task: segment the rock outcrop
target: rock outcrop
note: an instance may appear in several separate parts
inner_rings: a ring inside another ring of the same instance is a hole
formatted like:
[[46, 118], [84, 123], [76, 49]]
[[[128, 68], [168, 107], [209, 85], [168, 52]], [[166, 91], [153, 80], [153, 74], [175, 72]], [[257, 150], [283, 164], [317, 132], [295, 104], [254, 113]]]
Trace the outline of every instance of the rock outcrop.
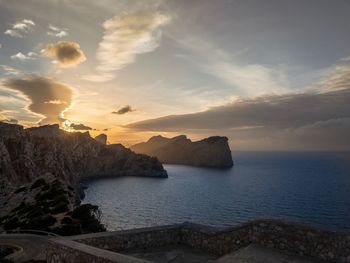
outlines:
[[101, 134], [95, 137], [96, 142], [97, 141], [105, 145], [107, 144], [107, 135], [105, 134]]
[[90, 136], [88, 132], [84, 133], [77, 132], [71, 133], [60, 130], [58, 125], [50, 125], [33, 128], [24, 129], [19, 125], [0, 123], [0, 179], [7, 179], [9, 183], [18, 185], [35, 180], [39, 176], [49, 174], [56, 178], [62, 179], [73, 184], [82, 179], [90, 177], [132, 175], [139, 176], [166, 177], [167, 175], [160, 162], [155, 158], [140, 154], [136, 154], [130, 150], [120, 145], [105, 145], [97, 141]]
[[[155, 157], [135, 153], [120, 144], [108, 145], [91, 137], [88, 132], [83, 133], [77, 132], [71, 133], [60, 130], [58, 125], [50, 125], [25, 129], [22, 126], [0, 122], [0, 232], [2, 227], [7, 230], [20, 228], [48, 230], [63, 234], [101, 231], [105, 228], [99, 223], [97, 210], [96, 206], [79, 205], [81, 190], [80, 184], [81, 180], [92, 178], [123, 176], [168, 177], [162, 165]], [[92, 218], [78, 218], [83, 211]], [[73, 216], [77, 209], [76, 216]]]
[[211, 167], [229, 167], [233, 166], [233, 162], [231, 152], [228, 143], [228, 138], [226, 137], [215, 136], [204, 139], [200, 141], [193, 142], [184, 135], [182, 135], [172, 138], [167, 138], [160, 136], [155, 136], [151, 138], [146, 142], [137, 144], [130, 147], [135, 153], [141, 153], [156, 157], [163, 163], [172, 164], [180, 164], [196, 166]]

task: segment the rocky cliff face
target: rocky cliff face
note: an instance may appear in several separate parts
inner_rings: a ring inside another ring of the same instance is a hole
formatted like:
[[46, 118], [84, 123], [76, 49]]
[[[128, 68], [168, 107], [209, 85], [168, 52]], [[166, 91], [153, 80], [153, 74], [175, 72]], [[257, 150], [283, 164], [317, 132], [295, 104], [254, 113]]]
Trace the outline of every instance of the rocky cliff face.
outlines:
[[127, 175], [131, 176], [168, 177], [162, 165], [156, 158], [134, 153], [120, 144], [110, 145], [105, 144], [105, 136], [101, 136], [96, 140], [90, 137], [89, 133], [71, 133], [60, 130], [58, 124], [26, 129], [19, 125], [8, 124], [0, 122], [0, 230], [23, 229], [33, 229], [51, 231], [64, 235], [103, 231], [104, 227], [99, 223], [99, 212], [96, 206], [85, 204], [78, 207], [80, 191], [79, 183], [82, 179]]
[[107, 135], [105, 134], [101, 134], [95, 137], [96, 142], [97, 141], [105, 145], [107, 144]]
[[97, 141], [90, 137], [89, 133], [70, 133], [59, 129], [58, 125], [51, 125], [34, 128], [24, 129], [19, 125], [8, 124], [0, 122], [0, 179], [6, 180], [9, 184], [18, 185], [35, 180], [37, 177], [45, 175], [62, 179], [73, 184], [82, 179], [90, 177], [132, 175], [139, 176], [145, 176], [166, 177], [167, 175], [161, 164], [157, 159], [144, 155], [136, 154], [121, 145], [106, 145]]
[[140, 143], [132, 146], [131, 149], [137, 153], [141, 153], [157, 157], [162, 163], [175, 164], [181, 164], [208, 167], [229, 167], [233, 166], [233, 162], [229, 146], [227, 137], [223, 137], [215, 136], [204, 139], [200, 141], [193, 142], [184, 135], [183, 135], [172, 138], [167, 138], [160, 136], [154, 136], [144, 143]]

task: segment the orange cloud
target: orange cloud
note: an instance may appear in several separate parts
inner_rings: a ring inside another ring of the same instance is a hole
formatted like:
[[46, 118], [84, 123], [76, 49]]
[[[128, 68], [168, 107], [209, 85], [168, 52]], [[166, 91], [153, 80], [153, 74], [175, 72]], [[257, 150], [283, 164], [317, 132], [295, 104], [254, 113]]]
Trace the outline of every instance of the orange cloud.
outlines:
[[58, 65], [58, 67], [63, 68], [75, 67], [86, 60], [86, 57], [82, 50], [81, 51], [80, 46], [78, 43], [66, 41], [60, 41], [55, 44], [51, 44], [47, 45], [45, 49], [42, 50], [43, 55], [54, 60]]

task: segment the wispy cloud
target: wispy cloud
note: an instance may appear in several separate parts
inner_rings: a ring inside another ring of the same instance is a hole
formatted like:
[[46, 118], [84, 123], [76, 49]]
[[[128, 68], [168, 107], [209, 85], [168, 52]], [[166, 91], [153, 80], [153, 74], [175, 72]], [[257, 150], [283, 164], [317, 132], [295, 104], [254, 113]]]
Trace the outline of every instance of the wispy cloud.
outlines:
[[38, 56], [38, 54], [34, 52], [29, 52], [26, 54], [21, 53], [23, 52], [19, 52], [16, 54], [11, 56], [11, 59], [14, 60], [18, 60], [23, 62], [29, 60], [35, 60]]
[[97, 70], [98, 74], [84, 76], [84, 79], [92, 81], [109, 81], [115, 77], [115, 71], [120, 69], [133, 62], [138, 54], [150, 52], [154, 50], [158, 47], [161, 34], [160, 28], [169, 22], [171, 18], [167, 15], [158, 13], [151, 13], [139, 12], [137, 13], [129, 14], [122, 16], [117, 16], [105, 21], [103, 25], [104, 31], [103, 39], [99, 44], [97, 51], [96, 57], [99, 63]]
[[[192, 63], [203, 72], [216, 78], [225, 84], [230, 86], [236, 91], [236, 95], [243, 96], [256, 96], [273, 93], [276, 94], [283, 93], [288, 91], [288, 85], [286, 75], [283, 71], [277, 67], [270, 67], [266, 65], [254, 64], [246, 64], [235, 61], [236, 54], [230, 54], [219, 48], [209, 40], [199, 38], [199, 37], [192, 36], [191, 38], [179, 39], [173, 38], [180, 46], [189, 50], [191, 55], [177, 55], [178, 58], [184, 59]], [[246, 52], [246, 49], [240, 52]]]
[[14, 76], [18, 75], [22, 73], [21, 71], [15, 68], [5, 65], [0, 65], [0, 69], [2, 70], [4, 75], [9, 76]]
[[75, 42], [63, 41], [59, 41], [58, 43], [52, 44], [47, 45], [42, 51], [43, 55], [54, 60], [55, 64], [56, 62], [59, 68], [65, 68], [74, 67], [83, 62], [87, 59], [84, 53], [80, 48], [79, 44]]
[[66, 28], [61, 28], [51, 24], [48, 25], [48, 30], [47, 35], [54, 37], [61, 38], [68, 36], [68, 29]]
[[350, 84], [349, 80], [350, 68], [346, 63], [334, 67], [321, 82], [316, 84], [314, 89], [296, 93], [287, 93], [276, 95], [268, 95], [246, 98], [237, 98], [232, 102], [223, 104], [204, 111], [190, 114], [174, 115], [132, 123], [125, 127], [136, 130], [166, 132], [185, 132], [195, 134], [222, 134], [230, 137], [239, 149], [258, 149], [299, 150], [303, 149], [328, 150], [350, 150], [349, 134], [350, 130]]
[[11, 25], [11, 28], [7, 29], [4, 33], [4, 34], [17, 38], [22, 38], [26, 35], [31, 31], [32, 31], [35, 25], [35, 24], [32, 20], [26, 19], [22, 19], [24, 20], [19, 21], [14, 24]]

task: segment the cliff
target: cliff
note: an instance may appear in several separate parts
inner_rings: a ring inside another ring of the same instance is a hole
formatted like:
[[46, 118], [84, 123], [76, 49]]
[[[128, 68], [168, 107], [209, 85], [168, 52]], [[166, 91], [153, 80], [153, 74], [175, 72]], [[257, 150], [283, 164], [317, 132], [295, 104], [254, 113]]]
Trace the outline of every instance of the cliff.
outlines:
[[21, 126], [3, 123], [0, 122], [0, 179], [7, 179], [10, 184], [18, 185], [35, 180], [39, 176], [46, 175], [65, 180], [73, 184], [82, 179], [89, 177], [114, 176], [127, 175], [144, 176], [167, 177], [166, 172], [156, 158], [151, 157], [135, 153], [121, 145], [106, 145], [97, 141], [91, 137], [88, 132], [84, 133], [77, 132], [71, 133], [60, 130], [58, 125], [50, 125], [33, 128], [25, 129]]
[[119, 144], [113, 145], [106, 145], [100, 136], [97, 140], [91, 137], [88, 132], [84, 133], [77, 132], [71, 133], [60, 130], [58, 125], [50, 125], [25, 129], [21, 126], [0, 122], [0, 226], [7, 230], [22, 228], [47, 230], [62, 234], [92, 232], [104, 230], [98, 219], [98, 207], [86, 204], [78, 207], [80, 190], [79, 183], [82, 179], [90, 178], [109, 177], [126, 175], [130, 176], [167, 177], [167, 174], [162, 165], [156, 158], [141, 154], [137, 154]]
[[130, 149], [137, 153], [141, 153], [156, 157], [163, 163], [172, 164], [179, 164], [208, 167], [229, 167], [233, 166], [233, 162], [229, 146], [227, 137], [213, 136], [199, 141], [193, 142], [184, 135], [181, 135], [173, 138], [167, 138], [160, 136], [155, 136], [151, 138], [146, 142], [137, 144], [130, 147]]

